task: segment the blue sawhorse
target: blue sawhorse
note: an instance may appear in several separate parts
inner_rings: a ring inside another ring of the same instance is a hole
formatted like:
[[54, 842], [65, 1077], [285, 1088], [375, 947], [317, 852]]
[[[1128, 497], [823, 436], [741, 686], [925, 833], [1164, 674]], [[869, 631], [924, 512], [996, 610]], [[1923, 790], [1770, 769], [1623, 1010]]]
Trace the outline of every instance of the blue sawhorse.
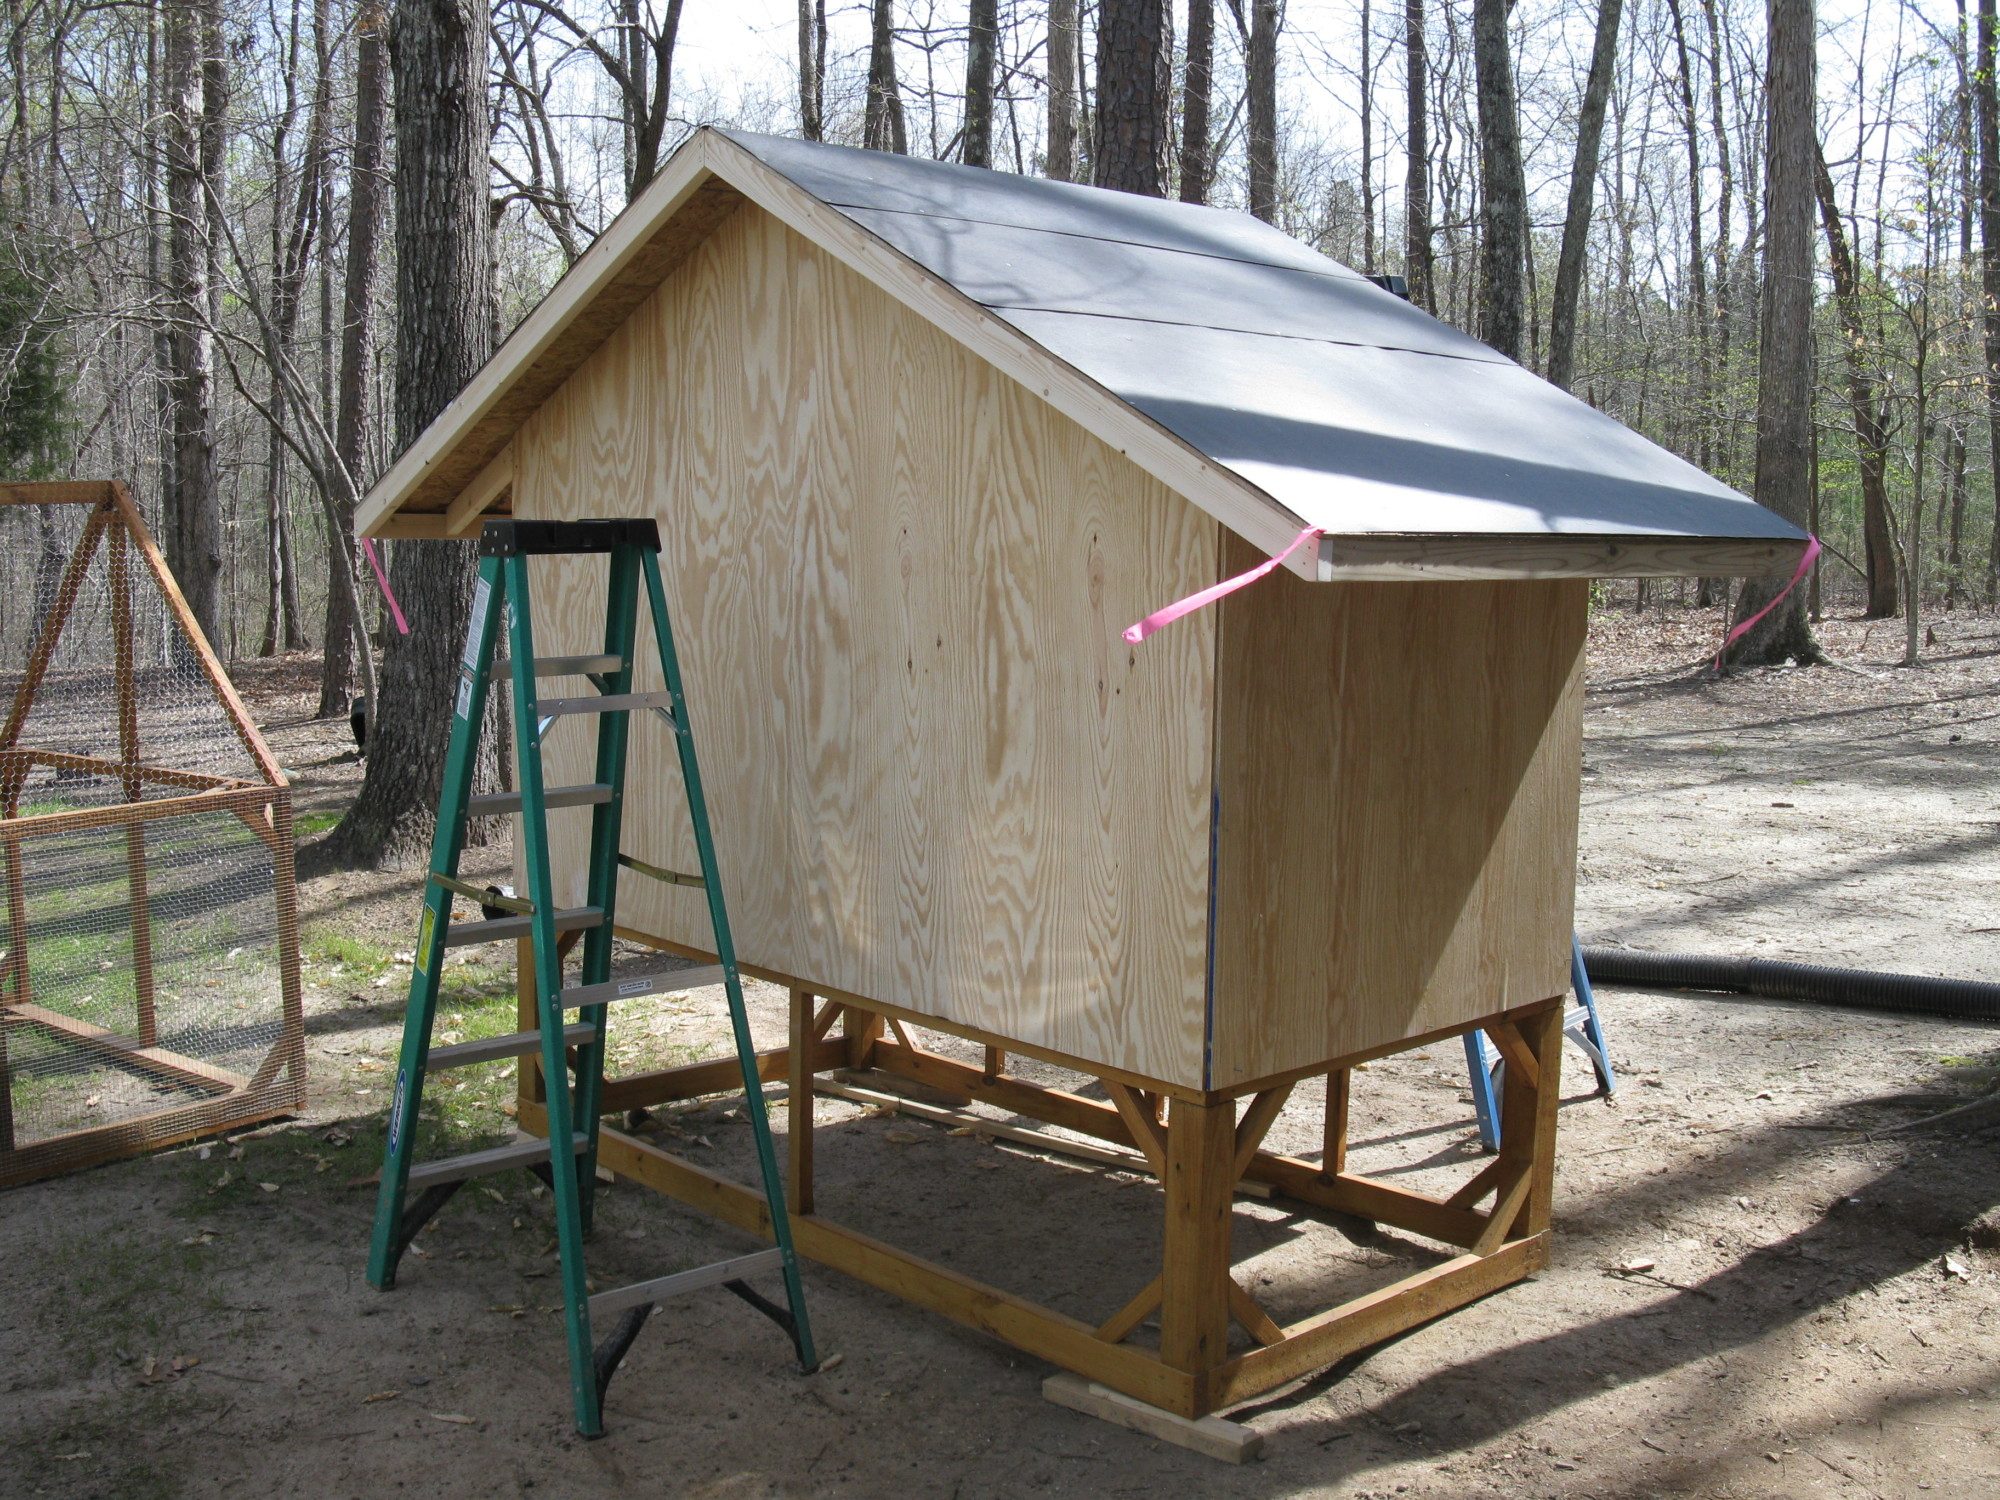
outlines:
[[[1572, 986], [1578, 1003], [1564, 1015], [1564, 1033], [1584, 1050], [1592, 1062], [1601, 1096], [1614, 1093], [1616, 1082], [1579, 941], [1572, 935]], [[1463, 1036], [1481, 1142], [1488, 1152], [1498, 1152], [1500, 1144], [1500, 1126], [1496, 1085], [1505, 1061], [1489, 1053], [1484, 1032], [1476, 1028]]]

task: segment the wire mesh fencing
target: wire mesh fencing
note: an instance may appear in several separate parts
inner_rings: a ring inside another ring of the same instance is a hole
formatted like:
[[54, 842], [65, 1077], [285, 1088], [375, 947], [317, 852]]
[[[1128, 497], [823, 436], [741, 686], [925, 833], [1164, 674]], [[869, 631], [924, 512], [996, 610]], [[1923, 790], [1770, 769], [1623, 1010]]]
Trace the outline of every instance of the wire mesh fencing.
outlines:
[[295, 1111], [304, 1096], [290, 790], [193, 620], [130, 500], [117, 485], [0, 485], [0, 701], [9, 706], [0, 741], [0, 873], [7, 909], [0, 957], [0, 1185], [28, 1180]]

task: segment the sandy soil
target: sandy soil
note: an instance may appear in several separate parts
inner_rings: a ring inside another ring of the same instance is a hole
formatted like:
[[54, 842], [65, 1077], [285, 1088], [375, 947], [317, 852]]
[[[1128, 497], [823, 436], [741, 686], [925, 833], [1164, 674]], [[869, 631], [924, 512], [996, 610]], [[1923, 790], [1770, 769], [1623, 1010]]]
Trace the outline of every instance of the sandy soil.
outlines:
[[[1581, 1053], [1569, 1052], [1551, 1271], [1240, 1413], [1268, 1435], [1264, 1460], [1235, 1470], [1043, 1403], [1040, 1363], [823, 1270], [808, 1268], [813, 1317], [839, 1368], [802, 1381], [778, 1333], [725, 1294], [695, 1296], [653, 1320], [612, 1388], [607, 1438], [586, 1444], [570, 1433], [545, 1200], [524, 1175], [460, 1194], [384, 1297], [362, 1281], [382, 1116], [404, 981], [340, 957], [327, 933], [407, 945], [415, 875], [316, 876], [305, 883], [313, 1113], [295, 1124], [0, 1196], [0, 1493], [111, 1496], [997, 1494], [1434, 1495], [1991, 1495], [2000, 1492], [2000, 1179], [1993, 1109], [1933, 1118], [1996, 1087], [2000, 1053], [1992, 1028], [1812, 1007], [1607, 991], [1602, 996], [1620, 1087], [1614, 1104], [1591, 1098]], [[1587, 940], [1659, 949], [1755, 954], [2000, 980], [2000, 625], [1947, 619], [1929, 667], [1898, 671], [1894, 628], [1828, 624], [1840, 668], [1706, 681], [1684, 668], [1714, 643], [1714, 616], [1604, 614], [1593, 630], [1579, 925]], [[1104, 1317], [1158, 1264], [1158, 1193], [1149, 1179], [1052, 1160], [827, 1100], [819, 1104], [821, 1211], [1083, 1317]], [[1356, 1082], [1356, 1166], [1423, 1187], [1459, 1181], [1479, 1156], [1455, 1045], [1373, 1064]], [[1236, 1263], [1281, 1321], [1423, 1263], [1414, 1241], [1249, 1201], [1237, 1211]], [[338, 809], [357, 781], [345, 727], [308, 722], [310, 663], [294, 660], [240, 672], [308, 811]], [[607, 1284], [731, 1253], [740, 1238], [622, 1183], [604, 1193], [592, 1269]], [[748, 1161], [747, 1129], [722, 1103], [652, 1126], [737, 1171]], [[716, 999], [700, 996], [653, 1012], [642, 1035], [677, 1056], [721, 1049]], [[1293, 1098], [1273, 1137], [1304, 1155], [1316, 1150], [1321, 1100], [1310, 1087]], [[759, 1035], [781, 1034], [780, 996], [757, 987]]]

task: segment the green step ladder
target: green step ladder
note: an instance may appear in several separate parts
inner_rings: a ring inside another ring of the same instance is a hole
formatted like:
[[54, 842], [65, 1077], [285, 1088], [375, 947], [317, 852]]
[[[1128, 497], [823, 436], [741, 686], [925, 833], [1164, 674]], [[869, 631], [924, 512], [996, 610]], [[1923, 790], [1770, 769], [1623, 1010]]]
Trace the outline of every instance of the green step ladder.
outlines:
[[[720, 1283], [778, 1323], [790, 1334], [802, 1372], [817, 1366], [659, 570], [658, 526], [652, 520], [494, 521], [484, 523], [471, 617], [458, 677], [450, 742], [417, 943], [370, 1252], [369, 1283], [387, 1291], [410, 1240], [464, 1182], [517, 1166], [538, 1172], [553, 1190], [575, 1425], [586, 1438], [602, 1435], [602, 1403], [610, 1379], [654, 1308], [664, 1298]], [[725, 987], [774, 1244], [758, 1252], [590, 1295], [583, 1251], [593, 1212], [605, 1035], [613, 1002], [676, 992], [719, 982]], [[421, 1164], [413, 1162], [416, 1123], [429, 1071], [538, 1054], [546, 1083], [547, 1136]], [[530, 937], [539, 1029], [434, 1048], [431, 1035], [446, 948]], [[618, 853], [631, 714], [648, 711], [666, 722], [674, 737], [700, 864], [699, 877], [659, 869]], [[620, 866], [706, 891], [719, 965], [614, 979], [610, 973]], [[536, 657], [527, 576], [531, 555], [609, 554], [608, 606], [601, 655]], [[470, 791], [500, 620], [507, 617], [519, 791], [475, 797]], [[457, 878], [467, 819], [519, 812], [527, 887], [522, 900], [494, 894]], [[571, 910], [554, 906], [546, 819], [549, 809], [589, 806], [592, 824], [585, 905]], [[580, 787], [544, 787], [542, 736], [563, 717], [598, 716], [594, 780]], [[665, 691], [632, 690], [640, 588], [650, 606]], [[538, 677], [585, 677], [596, 692], [576, 697], [537, 698]], [[583, 934], [579, 982], [564, 985], [562, 934]], [[774, 1269], [783, 1275], [785, 1307], [756, 1293], [745, 1278]], [[453, 897], [463, 895], [489, 909], [481, 921], [452, 922]], [[593, 1344], [591, 1320], [617, 1314], [620, 1321], [602, 1343]]]

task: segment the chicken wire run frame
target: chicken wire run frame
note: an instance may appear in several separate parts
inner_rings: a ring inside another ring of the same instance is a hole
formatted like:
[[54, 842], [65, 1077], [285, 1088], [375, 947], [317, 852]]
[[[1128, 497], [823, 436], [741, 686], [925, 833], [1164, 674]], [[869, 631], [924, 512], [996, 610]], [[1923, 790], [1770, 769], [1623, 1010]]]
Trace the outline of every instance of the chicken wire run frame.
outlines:
[[116, 482], [0, 484], [0, 520], [32, 513], [38, 535], [33, 602], [0, 597], [0, 702], [12, 698], [0, 740], [0, 865], [8, 915], [0, 961], [0, 1188], [298, 1112], [304, 1105], [304, 1057], [291, 788], [197, 623], [126, 489]]

